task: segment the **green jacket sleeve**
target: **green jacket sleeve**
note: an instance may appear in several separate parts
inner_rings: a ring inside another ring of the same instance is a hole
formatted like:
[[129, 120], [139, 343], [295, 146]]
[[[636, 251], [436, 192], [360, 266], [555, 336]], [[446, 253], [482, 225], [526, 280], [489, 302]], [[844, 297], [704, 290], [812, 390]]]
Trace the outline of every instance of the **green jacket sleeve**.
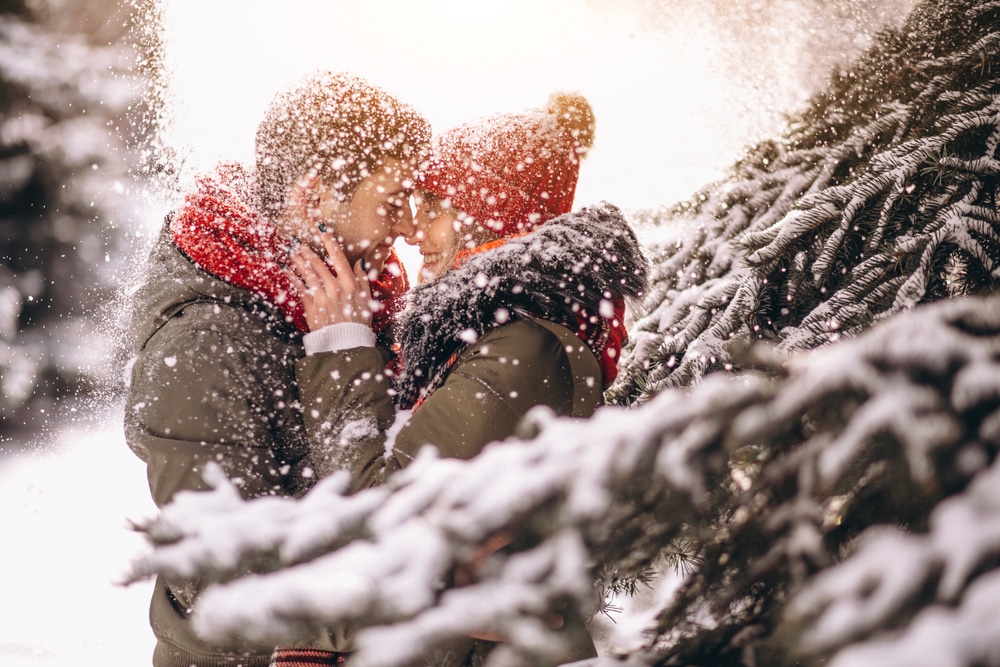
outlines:
[[[134, 362], [125, 415], [125, 431], [128, 444], [147, 465], [147, 474], [153, 502], [162, 507], [180, 491], [205, 489], [203, 473], [208, 462], [218, 463], [245, 498], [293, 491], [299, 478], [297, 469], [306, 455], [306, 438], [294, 383], [294, 361], [300, 353], [293, 343], [270, 333], [264, 324], [237, 310], [199, 304], [186, 308], [183, 313], [167, 322], [148, 340]], [[180, 662], [191, 663], [196, 655], [213, 659], [229, 654], [195, 636], [188, 614], [202, 585], [199, 580], [166, 580], [160, 577], [150, 607], [150, 622], [159, 641], [157, 651], [176, 651], [185, 656]], [[247, 644], [238, 648], [267, 657], [271, 647]]]
[[296, 370], [302, 403], [304, 423], [309, 434], [310, 461], [318, 477], [325, 477], [338, 470], [348, 470], [352, 477], [351, 491], [381, 483], [384, 471], [386, 433], [395, 420], [395, 412], [389, 392], [390, 382], [384, 371], [385, 359], [377, 348], [352, 348], [344, 351], [319, 353], [303, 358], [296, 363]]
[[589, 416], [601, 400], [600, 370], [595, 357], [572, 331], [546, 322], [518, 321], [490, 331], [476, 344], [466, 349], [453, 365], [444, 383], [408, 418], [390, 446], [386, 447], [396, 416], [389, 390], [389, 379], [384, 372], [384, 358], [374, 347], [315, 354], [296, 363], [307, 431], [323, 435], [313, 445], [311, 459], [321, 477], [343, 468], [352, 472], [352, 490], [379, 484], [389, 473], [408, 464], [424, 445], [434, 445], [444, 457], [472, 458], [488, 443], [509, 437], [525, 414], [536, 405], [546, 405], [560, 415]]

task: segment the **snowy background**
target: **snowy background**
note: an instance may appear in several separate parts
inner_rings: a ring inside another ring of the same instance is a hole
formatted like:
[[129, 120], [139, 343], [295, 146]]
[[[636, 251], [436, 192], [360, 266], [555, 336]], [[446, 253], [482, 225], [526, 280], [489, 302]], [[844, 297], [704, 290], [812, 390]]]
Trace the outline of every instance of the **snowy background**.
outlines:
[[[693, 3], [645, 0], [464, 3], [457, 0], [416, 3], [287, 2], [278, 7], [271, 3], [174, 1], [162, 3], [157, 87], [162, 145], [172, 154], [176, 170], [114, 230], [144, 240], [159, 223], [164, 209], [194, 173], [221, 158], [247, 158], [256, 121], [273, 92], [287, 81], [319, 65], [362, 73], [411, 102], [440, 129], [487, 113], [536, 106], [559, 87], [581, 90], [593, 104], [597, 118], [597, 143], [582, 172], [577, 205], [607, 199], [634, 211], [676, 202], [723, 173], [748, 143], [779, 133], [784, 116], [823, 82], [826, 69], [866, 47], [882, 22], [901, 18], [911, 2], [891, 0], [879, 3], [794, 0], [732, 4], [714, 0]], [[81, 409], [89, 418], [76, 421], [58, 403], [44, 432], [0, 441], [0, 531], [6, 542], [0, 562], [0, 661], [4, 666], [147, 664], [154, 643], [145, 618], [150, 586], [142, 582], [125, 589], [114, 584], [143, 544], [126, 527], [126, 520], [148, 516], [153, 510], [147, 495], [143, 466], [124, 445], [118, 401], [105, 399]], [[644, 610], [657, 608], [668, 586], [626, 603], [634, 607], [615, 624], [601, 623], [604, 646], [635, 640]], [[32, 54], [4, 52], [4, 69], [30, 64]], [[119, 257], [120, 280], [124, 289], [132, 257]], [[70, 2], [35, 3], [53, 14]], [[53, 39], [51, 57], [59, 59], [59, 37]], [[88, 26], [101, 25], [102, 16], [88, 16]]]
[[120, 413], [116, 405], [90, 423], [57, 428], [47, 441], [34, 442], [29, 451], [0, 458], [0, 532], [4, 537], [0, 591], [0, 663], [6, 667], [35, 666], [148, 664], [154, 641], [145, 615], [152, 584], [140, 584], [126, 588], [117, 585], [131, 555], [143, 547], [140, 537], [126, 529], [126, 517], [148, 516], [154, 511], [146, 489], [144, 466], [126, 447], [120, 428]]

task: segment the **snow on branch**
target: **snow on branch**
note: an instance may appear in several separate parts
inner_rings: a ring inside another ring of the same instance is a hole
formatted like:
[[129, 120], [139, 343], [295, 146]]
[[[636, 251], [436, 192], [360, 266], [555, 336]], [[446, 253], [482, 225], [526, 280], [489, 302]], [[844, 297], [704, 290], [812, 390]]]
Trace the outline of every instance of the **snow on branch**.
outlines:
[[[658, 623], [657, 640], [641, 658], [647, 664], [713, 664], [732, 651], [779, 655], [771, 664], [789, 664], [804, 652], [829, 658], [859, 637], [842, 619], [856, 619], [873, 640], [917, 615], [926, 578], [939, 579], [942, 599], [953, 604], [1000, 558], [1000, 540], [983, 527], [1000, 515], [979, 496], [994, 487], [980, 470], [995, 458], [1000, 442], [1000, 307], [996, 297], [951, 300], [891, 319], [864, 335], [791, 360], [786, 377], [713, 375], [688, 391], [666, 390], [639, 408], [604, 407], [589, 421], [558, 419], [543, 411], [532, 414], [533, 439], [497, 442], [472, 461], [440, 460], [430, 449], [384, 486], [344, 497], [342, 480], [326, 480], [301, 499], [271, 498], [243, 501], [227, 480], [217, 475], [212, 492], [181, 494], [158, 518], [141, 526], [156, 547], [133, 567], [134, 579], [154, 574], [215, 581], [195, 603], [195, 628], [214, 641], [244, 637], [286, 643], [312, 636], [319, 629], [350, 622], [358, 629], [358, 664], [404, 664], [469, 633], [486, 628], [506, 635], [505, 654], [519, 664], [557, 664], [566, 638], [550, 628], [549, 618], [568, 603], [593, 612], [598, 573], [637, 573], [681, 536], [694, 545], [696, 567]], [[890, 567], [876, 558], [880, 527], [839, 567], [831, 568], [867, 528], [888, 525], [912, 526], [914, 535]], [[510, 544], [474, 567], [481, 546], [496, 534]], [[946, 549], [972, 525], [980, 526], [979, 539], [965, 539], [965, 549]], [[951, 495], [921, 530], [925, 508]], [[868, 596], [875, 576], [882, 578], [886, 594]], [[844, 614], [854, 590], [863, 611]]]
[[[687, 231], [680, 239], [660, 248], [645, 311], [632, 328], [632, 345], [622, 355], [623, 370], [607, 397], [618, 404], [647, 399], [664, 387], [689, 385], [711, 371], [740, 366], [730, 346], [733, 339], [779, 340], [782, 350], [812, 349], [861, 332], [880, 320], [921, 303], [988, 290], [1000, 281], [1000, 232], [995, 203], [1000, 181], [996, 151], [1000, 137], [1000, 31], [988, 8], [966, 1], [946, 3], [940, 11], [955, 21], [950, 34], [938, 35], [941, 25], [927, 20], [903, 27], [904, 40], [890, 33], [842, 80], [852, 82], [818, 97], [782, 140], [765, 142], [751, 150], [728, 177], [662, 215], [662, 222]], [[939, 47], [950, 38], [958, 47], [930, 59], [913, 60], [920, 50], [908, 48], [924, 39]], [[888, 61], [906, 73], [892, 87], [883, 83]], [[880, 100], [872, 101], [872, 90], [886, 91]]]
[[[822, 664], [862, 637], [880, 646], [889, 632], [933, 614], [926, 591], [937, 587], [939, 604], [962, 606], [965, 595], [1000, 562], [1000, 540], [993, 524], [1000, 520], [995, 481], [1000, 437], [1000, 303], [995, 297], [951, 300], [893, 318], [857, 338], [797, 358], [769, 400], [747, 406], [732, 423], [727, 438], [739, 444], [730, 460], [753, 481], [745, 493], [736, 497], [718, 523], [701, 535], [700, 566], [682, 587], [675, 602], [660, 615], [658, 648], [648, 659], [655, 664], [718, 664], [729, 654], [741, 655], [742, 664], [794, 664], [805, 658]], [[917, 663], [969, 665], [955, 641], [952, 659]], [[975, 635], [981, 646], [995, 640], [989, 629]], [[906, 526], [913, 532], [906, 536], [890, 526]], [[853, 542], [866, 529], [860, 548]], [[928, 507], [941, 502], [927, 520]], [[754, 457], [739, 456], [740, 448]]]
[[[862, 545], [849, 560], [818, 575], [789, 605], [788, 616], [796, 620], [810, 619], [809, 629], [803, 638], [803, 649], [816, 651], [864, 638], [893, 619], [913, 614], [907, 610], [923, 608], [902, 638], [888, 643], [884, 638], [855, 645], [834, 664], [853, 664], [862, 653], [877, 654], [879, 645], [893, 645], [896, 664], [925, 665], [950, 664], [947, 653], [957, 654], [984, 641], [988, 635], [981, 631], [956, 633], [939, 643], [933, 654], [920, 655], [926, 635], [944, 639], [941, 628], [951, 629], [957, 619], [979, 612], [980, 604], [972, 600], [968, 610], [955, 610], [955, 606], [964, 607], [974, 598], [992, 591], [995, 610], [998, 573], [994, 570], [977, 579], [977, 574], [995, 560], [1000, 539], [1000, 463], [996, 463], [978, 475], [966, 491], [942, 502], [930, 515], [930, 530], [926, 533], [907, 534], [895, 528], [875, 527], [862, 536]], [[971, 652], [986, 656], [996, 640], [990, 640], [983, 646], [974, 647]], [[920, 604], [930, 583], [935, 593], [930, 603]], [[992, 623], [994, 633], [1000, 626]]]
[[[568, 601], [585, 610], [595, 608], [594, 558], [632, 563], [653, 559], [657, 549], [705, 504], [723, 469], [712, 471], [698, 451], [719, 441], [699, 421], [719, 412], [719, 400], [735, 406], [747, 391], [733, 392], [727, 381], [674, 409], [679, 396], [665, 394], [651, 410], [631, 413], [621, 408], [605, 408], [591, 421], [559, 420], [539, 410], [532, 420], [539, 433], [533, 440], [495, 444], [473, 461], [438, 460], [430, 448], [386, 486], [343, 497], [339, 480], [324, 481], [302, 499], [266, 498], [244, 503], [229, 482], [214, 472], [212, 493], [182, 493], [156, 520], [140, 526], [158, 548], [134, 565], [133, 578], [157, 574], [179, 579], [198, 577], [221, 582], [209, 587], [197, 602], [194, 617], [198, 630], [217, 641], [241, 635], [264, 641], [291, 642], [346, 621], [368, 629], [358, 634], [359, 658], [366, 664], [398, 664], [485, 626], [510, 638], [505, 650], [520, 653], [527, 662], [548, 663], [563, 641], [549, 626], [548, 617]], [[467, 586], [445, 590], [458, 570], [468, 569], [480, 545], [501, 531], [512, 536], [512, 544], [479, 570], [483, 579]], [[671, 519], [654, 527], [652, 514]], [[665, 437], [676, 444], [663, 448]]]

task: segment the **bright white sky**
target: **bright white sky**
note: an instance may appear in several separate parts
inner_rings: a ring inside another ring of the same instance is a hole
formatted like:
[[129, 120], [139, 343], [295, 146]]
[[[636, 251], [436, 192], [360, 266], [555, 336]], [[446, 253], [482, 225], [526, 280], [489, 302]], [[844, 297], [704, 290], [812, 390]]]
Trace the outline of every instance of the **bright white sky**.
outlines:
[[540, 106], [554, 89], [579, 90], [591, 101], [597, 120], [597, 142], [581, 172], [576, 206], [606, 199], [628, 210], [675, 203], [721, 175], [747, 142], [777, 133], [784, 113], [805, 95], [789, 72], [797, 62], [787, 51], [796, 47], [795, 39], [755, 63], [743, 63], [733, 77], [732, 44], [719, 43], [719, 30], [699, 11], [661, 17], [649, 14], [649, 0], [502, 0], [342, 1], [170, 0], [165, 6], [167, 64], [174, 125], [167, 141], [187, 154], [185, 177], [222, 159], [251, 159], [254, 129], [273, 93], [313, 68], [341, 69], [359, 73], [417, 107], [438, 130], [488, 114]]

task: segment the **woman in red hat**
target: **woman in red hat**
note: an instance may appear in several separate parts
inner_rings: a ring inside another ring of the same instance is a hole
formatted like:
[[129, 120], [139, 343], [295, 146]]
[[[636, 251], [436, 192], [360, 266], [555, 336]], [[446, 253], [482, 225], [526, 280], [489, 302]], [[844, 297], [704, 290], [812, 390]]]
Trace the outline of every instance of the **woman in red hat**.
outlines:
[[[414, 227], [399, 232], [424, 255], [419, 285], [407, 294], [407, 305], [396, 321], [401, 360], [394, 375], [395, 405], [412, 414], [378, 460], [356, 460], [351, 468], [355, 487], [380, 483], [388, 473], [407, 465], [425, 445], [435, 446], [443, 456], [467, 459], [479, 453], [487, 443], [509, 438], [528, 410], [543, 404], [559, 415], [587, 417], [601, 404], [603, 391], [615, 378], [618, 354], [627, 337], [623, 321], [625, 298], [638, 298], [645, 288], [648, 263], [630, 226], [618, 209], [606, 203], [571, 212], [581, 160], [593, 143], [594, 119], [590, 104], [580, 95], [556, 94], [544, 109], [498, 115], [452, 129], [435, 139], [431, 160], [417, 185], [422, 190]], [[330, 332], [339, 331], [333, 353], [343, 357], [343, 371], [316, 380], [334, 386], [337, 404], [324, 406], [327, 414], [344, 414], [345, 422], [330, 427], [330, 447], [348, 453], [358, 433], [367, 441], [393, 400], [350, 380], [358, 375], [356, 348], [366, 343], [350, 338], [351, 329], [363, 331], [371, 316], [361, 304], [367, 303], [367, 283], [342, 260], [337, 268], [335, 243], [326, 239], [335, 265], [332, 273], [316, 257], [312, 267], [299, 265], [299, 288], [307, 310], [332, 314]], [[567, 610], [563, 624], [575, 647], [563, 663], [593, 655], [594, 649], [578, 612]], [[463, 654], [449, 664], [473, 664], [491, 644], [487, 641], [454, 648]], [[371, 367], [368, 374], [384, 373], [384, 368]]]
[[[420, 248], [423, 259], [419, 282], [435, 284], [412, 291], [400, 323], [403, 369], [396, 386], [402, 406], [413, 402], [432, 413], [443, 399], [431, 400], [438, 389], [458, 382], [467, 363], [491, 347], [494, 356], [526, 361], [527, 350], [547, 350], [559, 338], [562, 350], [495, 376], [507, 378], [494, 388], [515, 422], [533, 405], [547, 404], [560, 414], [590, 415], [600, 402], [601, 391], [615, 378], [617, 355], [626, 337], [623, 321], [625, 298], [637, 296], [644, 287], [646, 264], [631, 229], [618, 210], [607, 204], [571, 213], [581, 161], [593, 144], [594, 119], [590, 104], [580, 95], [558, 93], [540, 110], [497, 115], [450, 130], [435, 139], [430, 165], [422, 172], [415, 230], [404, 239]], [[465, 458], [478, 452], [485, 443], [511, 435], [515, 423], [500, 424], [487, 419], [470, 426], [473, 430], [437, 438], [460, 446], [446, 453]], [[423, 419], [403, 427], [401, 445]], [[509, 341], [518, 354], [507, 355], [501, 340]], [[493, 413], [502, 406], [481, 406]], [[531, 386], [518, 386], [523, 379]]]

